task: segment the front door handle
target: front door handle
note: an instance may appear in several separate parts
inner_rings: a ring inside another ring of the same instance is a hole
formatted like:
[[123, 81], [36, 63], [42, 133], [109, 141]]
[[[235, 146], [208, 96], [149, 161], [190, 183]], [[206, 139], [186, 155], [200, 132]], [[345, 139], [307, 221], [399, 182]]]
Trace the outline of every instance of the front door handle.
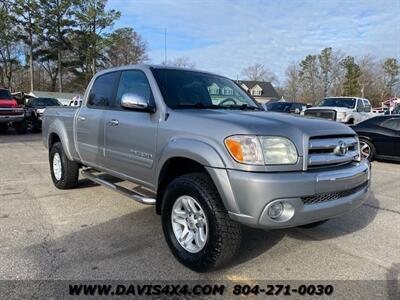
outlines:
[[119, 123], [119, 121], [115, 119], [110, 120], [108, 123], [110, 126], [117, 126]]
[[85, 121], [85, 117], [81, 116], [78, 116], [78, 120], [81, 121]]

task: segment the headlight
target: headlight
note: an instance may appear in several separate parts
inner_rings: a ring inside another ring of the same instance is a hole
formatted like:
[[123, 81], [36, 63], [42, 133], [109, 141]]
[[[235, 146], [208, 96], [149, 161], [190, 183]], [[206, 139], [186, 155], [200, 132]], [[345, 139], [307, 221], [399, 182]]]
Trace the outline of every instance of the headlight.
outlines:
[[235, 160], [241, 163], [256, 165], [262, 165], [295, 164], [298, 158], [297, 151], [293, 143], [288, 139], [283, 137], [269, 136], [260, 136], [238, 135], [236, 136], [232, 136], [225, 139], [225, 144], [228, 150]]
[[43, 109], [38, 109], [35, 111], [39, 114], [43, 114], [45, 110], [45, 108], [41, 108]]
[[263, 156], [261, 146], [259, 139], [255, 136], [241, 135], [231, 136], [225, 139], [225, 144], [230, 153], [236, 161], [247, 164], [260, 165], [264, 164]]
[[346, 112], [338, 112], [337, 114], [337, 118], [338, 120], [342, 120], [346, 118]]

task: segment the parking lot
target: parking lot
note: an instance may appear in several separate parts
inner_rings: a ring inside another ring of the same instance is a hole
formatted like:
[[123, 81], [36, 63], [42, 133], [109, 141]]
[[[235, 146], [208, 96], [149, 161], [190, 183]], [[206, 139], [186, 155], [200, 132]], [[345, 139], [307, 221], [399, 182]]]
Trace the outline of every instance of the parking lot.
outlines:
[[358, 209], [328, 222], [317, 228], [311, 229], [295, 228], [268, 232], [247, 228], [241, 251], [230, 266], [214, 272], [203, 274], [193, 272], [179, 264], [170, 252], [163, 237], [159, 216], [155, 214], [154, 207], [142, 205], [84, 179], [80, 183], [80, 188], [62, 191], [55, 188], [50, 179], [46, 150], [42, 144], [40, 134], [16, 135], [11, 133], [0, 137], [0, 279], [121, 279], [165, 280], [172, 279], [245, 280], [332, 280], [398, 279], [400, 270], [400, 164], [384, 162], [374, 162], [372, 168], [372, 192], [370, 198]]

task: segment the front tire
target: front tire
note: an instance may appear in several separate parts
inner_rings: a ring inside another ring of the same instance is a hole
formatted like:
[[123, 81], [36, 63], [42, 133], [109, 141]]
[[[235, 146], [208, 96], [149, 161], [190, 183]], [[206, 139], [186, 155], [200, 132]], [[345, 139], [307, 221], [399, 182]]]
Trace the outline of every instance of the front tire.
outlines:
[[54, 184], [57, 188], [62, 189], [69, 189], [77, 186], [78, 181], [79, 173], [79, 164], [73, 161], [69, 160], [64, 151], [61, 143], [57, 141], [52, 147], [49, 154], [49, 157], [51, 176]]
[[207, 174], [199, 173], [193, 173], [181, 176], [173, 180], [167, 187], [163, 196], [162, 211], [162, 224], [165, 237], [169, 247], [176, 258], [184, 265], [197, 272], [203, 272], [220, 267], [228, 263], [238, 250], [241, 240], [241, 225], [231, 220], [212, 181]]
[[360, 151], [361, 157], [370, 160], [368, 161], [372, 161], [374, 158], [376, 151], [376, 150], [373, 144], [369, 141], [364, 139], [360, 139]]
[[26, 120], [22, 120], [24, 121], [21, 121], [15, 124], [15, 128], [18, 134], [26, 134], [27, 132], [27, 126], [28, 128]]
[[6, 123], [0, 123], [0, 134], [4, 134], [6, 133], [8, 128], [8, 124]]

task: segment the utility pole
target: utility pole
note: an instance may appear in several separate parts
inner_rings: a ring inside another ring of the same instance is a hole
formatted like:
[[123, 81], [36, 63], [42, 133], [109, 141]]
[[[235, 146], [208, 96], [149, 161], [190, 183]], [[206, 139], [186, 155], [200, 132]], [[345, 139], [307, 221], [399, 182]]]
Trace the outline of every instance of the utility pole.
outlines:
[[164, 55], [165, 54], [164, 60], [164, 64], [167, 65], [167, 30], [165, 27], [164, 36], [164, 47], [165, 45], [164, 53], [165, 51]]

